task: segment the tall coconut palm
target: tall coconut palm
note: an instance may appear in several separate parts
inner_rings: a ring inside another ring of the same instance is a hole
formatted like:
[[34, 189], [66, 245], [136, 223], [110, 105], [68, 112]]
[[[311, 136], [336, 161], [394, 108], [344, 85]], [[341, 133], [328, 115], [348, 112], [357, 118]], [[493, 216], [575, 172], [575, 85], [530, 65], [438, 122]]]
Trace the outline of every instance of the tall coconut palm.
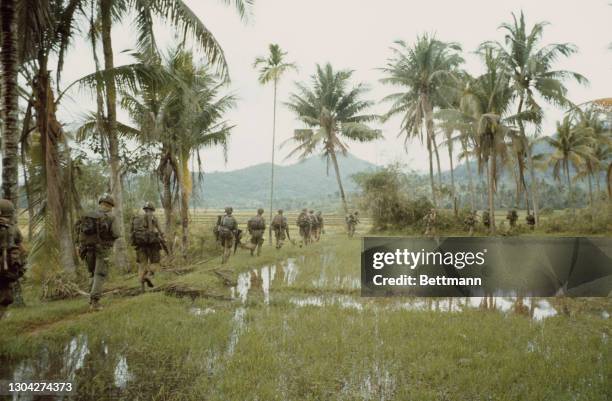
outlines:
[[311, 76], [311, 87], [298, 83], [296, 93], [291, 94], [289, 101], [285, 104], [308, 129], [295, 129], [293, 137], [289, 139], [299, 145], [290, 152], [289, 157], [296, 155], [303, 159], [320, 150], [327, 161], [331, 161], [334, 168], [344, 211], [348, 214], [348, 208], [337, 159], [337, 153], [346, 154], [348, 150], [347, 140], [362, 142], [369, 142], [382, 137], [380, 130], [371, 128], [366, 124], [378, 119], [377, 115], [362, 113], [373, 105], [373, 102], [361, 99], [362, 95], [366, 92], [366, 88], [361, 84], [350, 87], [350, 80], [353, 72], [348, 70], [335, 71], [329, 63], [324, 66], [317, 65], [315, 74]]
[[384, 100], [392, 102], [391, 109], [383, 116], [387, 119], [398, 114], [403, 116], [402, 129], [406, 136], [406, 142], [413, 137], [418, 137], [422, 140], [422, 128], [425, 127], [427, 148], [429, 156], [429, 172], [433, 203], [437, 206], [437, 195], [433, 175], [433, 158], [435, 153], [438, 161], [433, 112], [435, 107], [445, 103], [445, 96], [444, 89], [452, 75], [463, 61], [459, 54], [460, 46], [455, 43], [447, 43], [437, 40], [434, 36], [425, 35], [418, 38], [415, 44], [411, 46], [402, 41], [395, 42], [398, 47], [392, 48], [394, 56], [388, 60], [387, 66], [381, 70], [387, 75], [381, 82], [401, 87], [406, 91], [389, 95]]
[[[271, 164], [270, 204], [270, 222], [271, 224], [273, 213], [274, 185], [275, 151], [276, 112], [277, 102], [277, 86], [280, 79], [288, 70], [298, 70], [294, 63], [285, 62], [284, 58], [287, 53], [283, 51], [278, 44], [270, 44], [267, 58], [261, 57], [257, 57], [254, 63], [254, 68], [259, 68], [259, 82], [264, 85], [270, 82], [274, 83], [273, 84], [274, 95], [273, 100], [273, 116], [272, 139]], [[269, 242], [272, 246], [271, 235], [271, 231], [269, 231]]]
[[576, 172], [583, 167], [587, 160], [594, 160], [593, 148], [595, 141], [589, 130], [576, 124], [570, 116], [565, 116], [561, 122], [557, 122], [556, 133], [551, 137], [544, 137], [545, 141], [552, 147], [554, 151], [550, 156], [549, 161], [553, 168], [553, 174], [556, 179], [560, 179], [562, 170], [565, 176], [568, 189], [569, 202], [574, 206], [574, 202], [572, 188], [572, 182], [570, 170], [570, 164]]
[[[114, 67], [114, 60], [111, 33], [113, 22], [127, 15], [130, 10], [135, 11], [135, 25], [138, 30], [138, 47], [154, 48], [155, 42], [152, 25], [155, 16], [168, 21], [179, 31], [191, 36], [205, 53], [210, 63], [218, 68], [223, 75], [227, 77], [227, 65], [222, 48], [213, 35], [182, 0], [136, 0], [132, 1], [124, 0], [97, 0], [101, 29], [101, 35], [104, 58], [104, 68], [111, 71]], [[117, 100], [115, 84], [112, 79], [105, 79], [107, 132], [111, 173], [111, 186], [116, 205], [115, 212], [121, 229], [123, 232], [123, 207], [119, 150], [119, 143], [117, 127]], [[121, 237], [116, 243], [116, 257], [118, 265], [125, 265], [126, 261], [125, 241]], [[252, 0], [233, 0], [234, 4], [241, 17], [245, 17], [248, 6], [252, 4]]]
[[[559, 106], [567, 106], [569, 102], [566, 97], [567, 90], [563, 82], [569, 79], [573, 79], [579, 83], [587, 83], [586, 77], [574, 72], [553, 69], [556, 61], [562, 57], [568, 57], [577, 51], [576, 47], [567, 43], [553, 44], [541, 46], [541, 42], [546, 22], [538, 22], [528, 29], [522, 10], [519, 16], [512, 14], [513, 21], [509, 23], [504, 23], [500, 27], [505, 33], [504, 43], [496, 43], [499, 53], [511, 76], [515, 99], [518, 99], [517, 112], [518, 116], [525, 110], [531, 111], [537, 118], [532, 122], [536, 128], [534, 134], [539, 132], [542, 119], [542, 108], [539, 103], [539, 97], [546, 102]], [[532, 204], [537, 225], [539, 209], [538, 190], [532, 156], [528, 146], [524, 146], [530, 176]], [[525, 123], [519, 118], [517, 122], [521, 136], [526, 137]], [[523, 176], [522, 163], [519, 164], [521, 178]]]

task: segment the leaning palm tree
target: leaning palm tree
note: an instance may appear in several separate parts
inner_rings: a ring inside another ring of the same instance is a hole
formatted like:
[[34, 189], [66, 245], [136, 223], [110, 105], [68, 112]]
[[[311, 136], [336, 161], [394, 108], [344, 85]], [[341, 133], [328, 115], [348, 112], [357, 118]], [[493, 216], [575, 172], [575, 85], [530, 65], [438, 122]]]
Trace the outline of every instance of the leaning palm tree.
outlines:
[[568, 201], [574, 206], [570, 168], [570, 163], [575, 171], [578, 171], [584, 166], [586, 162], [594, 160], [593, 149], [595, 142], [590, 130], [576, 124], [570, 116], [565, 116], [561, 122], [557, 122], [556, 133], [551, 137], [544, 137], [545, 141], [553, 148], [553, 153], [550, 155], [549, 162], [553, 167], [553, 174], [556, 179], [560, 179], [562, 170], [565, 176], [568, 189]]
[[329, 63], [324, 66], [317, 65], [315, 74], [311, 76], [312, 86], [308, 87], [300, 83], [296, 84], [298, 92], [291, 94], [286, 106], [295, 113], [298, 119], [309, 128], [303, 129], [295, 129], [293, 137], [288, 140], [298, 143], [297, 147], [291, 151], [288, 157], [296, 155], [303, 159], [320, 150], [327, 161], [331, 161], [334, 168], [344, 211], [348, 214], [348, 208], [337, 159], [337, 153], [347, 154], [348, 148], [347, 140], [362, 142], [369, 142], [382, 137], [380, 130], [369, 127], [367, 123], [377, 120], [379, 116], [372, 114], [361, 114], [372, 106], [374, 102], [360, 99], [367, 89], [361, 84], [350, 87], [350, 79], [353, 72], [348, 70], [335, 71]]
[[433, 204], [437, 205], [437, 197], [433, 174], [433, 162], [434, 152], [438, 161], [433, 112], [435, 107], [446, 104], [445, 86], [449, 83], [451, 77], [463, 60], [459, 54], [460, 46], [455, 43], [447, 43], [437, 40], [434, 36], [425, 35], [418, 38], [415, 44], [411, 46], [402, 41], [395, 42], [398, 48], [393, 48], [394, 57], [388, 60], [387, 66], [381, 70], [387, 75], [381, 82], [403, 88], [404, 92], [395, 93], [388, 96], [383, 100], [392, 102], [391, 108], [383, 118], [387, 119], [398, 114], [403, 116], [401, 133], [406, 133], [406, 142], [413, 137], [418, 137], [422, 140], [422, 128], [425, 127], [427, 148], [429, 156], [429, 172]]
[[[573, 79], [579, 83], [587, 83], [586, 78], [577, 73], [553, 68], [555, 62], [561, 57], [568, 57], [577, 51], [576, 47], [567, 43], [553, 44], [542, 46], [540, 44], [546, 22], [538, 22], [528, 29], [523, 12], [518, 17], [512, 13], [513, 23], [504, 23], [499, 27], [506, 32], [503, 44], [495, 43], [500, 55], [512, 78], [512, 84], [515, 97], [518, 101], [517, 116], [526, 109], [538, 117], [533, 121], [536, 136], [540, 129], [543, 115], [542, 108], [538, 102], [538, 98], [558, 106], [566, 106], [570, 104], [566, 97], [567, 89], [563, 82], [568, 79]], [[532, 203], [537, 225], [539, 208], [538, 191], [533, 160], [528, 146], [524, 146], [524, 152], [518, 154], [519, 158], [527, 157], [527, 165], [530, 174]], [[520, 135], [523, 139], [523, 145], [527, 142], [524, 122], [519, 118], [517, 122]], [[519, 161], [519, 172], [522, 180], [523, 174], [523, 163]], [[487, 47], [492, 44], [486, 43]]]
[[[284, 59], [287, 53], [283, 51], [277, 44], [269, 44], [269, 54], [267, 58], [261, 57], [257, 57], [254, 63], [254, 68], [259, 68], [259, 82], [264, 85], [272, 81], [274, 90], [273, 111], [272, 146], [271, 159], [271, 173], [270, 196], [270, 222], [272, 221], [273, 211], [274, 187], [275, 150], [276, 107], [277, 105], [277, 86], [280, 79], [285, 72], [292, 69], [297, 70], [296, 64], [285, 62]], [[269, 231], [269, 242], [272, 246], [271, 235], [271, 231]]]

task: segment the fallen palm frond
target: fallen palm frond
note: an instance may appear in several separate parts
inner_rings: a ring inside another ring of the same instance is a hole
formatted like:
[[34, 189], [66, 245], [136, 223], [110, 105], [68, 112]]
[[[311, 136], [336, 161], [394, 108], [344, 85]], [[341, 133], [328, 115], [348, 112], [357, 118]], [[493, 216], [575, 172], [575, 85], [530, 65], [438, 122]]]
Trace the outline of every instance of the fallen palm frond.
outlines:
[[78, 297], [82, 292], [72, 278], [69, 277], [62, 272], [48, 276], [42, 281], [42, 290], [41, 299], [46, 300], [58, 300]]

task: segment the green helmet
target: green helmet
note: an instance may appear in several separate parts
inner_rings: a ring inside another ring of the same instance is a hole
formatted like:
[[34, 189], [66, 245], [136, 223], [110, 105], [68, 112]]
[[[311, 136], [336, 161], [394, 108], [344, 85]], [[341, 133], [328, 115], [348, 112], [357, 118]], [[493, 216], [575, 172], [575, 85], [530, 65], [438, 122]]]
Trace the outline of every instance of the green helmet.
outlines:
[[278, 212], [280, 214], [284, 213], [283, 212], [283, 209], [279, 209]]
[[233, 208], [229, 206], [228, 207], [224, 207], [226, 208], [224, 209], [226, 214], [231, 214], [233, 212]]
[[4, 199], [0, 199], [0, 215], [3, 217], [10, 217], [14, 216], [15, 208], [13, 204], [10, 200]]
[[106, 203], [113, 207], [115, 206], [114, 200], [110, 194], [105, 194], [99, 198], [98, 204], [105, 203]]
[[262, 208], [260, 208], [257, 210], [257, 214], [258, 214], [260, 215], [264, 213], [264, 209]]
[[143, 210], [147, 210], [148, 209], [154, 211], [155, 211], [155, 207], [152, 202], [146, 202], [143, 207]]

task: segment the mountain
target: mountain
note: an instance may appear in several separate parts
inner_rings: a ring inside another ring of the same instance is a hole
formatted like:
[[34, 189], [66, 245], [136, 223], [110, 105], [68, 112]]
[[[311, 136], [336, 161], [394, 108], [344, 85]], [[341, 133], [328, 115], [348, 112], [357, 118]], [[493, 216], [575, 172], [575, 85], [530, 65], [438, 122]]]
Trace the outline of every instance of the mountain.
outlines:
[[[194, 204], [200, 207], [219, 208], [229, 205], [239, 208], [269, 207], [271, 163], [263, 163], [242, 169], [226, 172], [215, 172], [203, 174], [202, 183], [194, 189]], [[300, 203], [306, 206], [313, 206], [338, 205], [338, 187], [333, 167], [330, 163], [328, 170], [326, 160], [316, 155], [296, 164], [285, 166], [279, 165], [275, 166], [275, 206], [291, 209], [298, 208]], [[337, 156], [343, 185], [346, 193], [355, 192], [357, 188], [351, 176], [360, 172], [376, 170], [377, 166], [347, 153], [347, 156]], [[198, 181], [194, 172], [194, 182]]]

